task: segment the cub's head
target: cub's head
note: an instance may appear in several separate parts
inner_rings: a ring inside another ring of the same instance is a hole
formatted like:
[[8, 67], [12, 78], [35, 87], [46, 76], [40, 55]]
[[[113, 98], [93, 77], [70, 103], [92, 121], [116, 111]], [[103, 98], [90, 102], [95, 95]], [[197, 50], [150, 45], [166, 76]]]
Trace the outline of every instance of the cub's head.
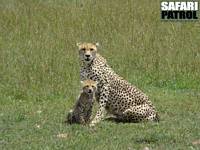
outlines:
[[77, 45], [79, 49], [79, 53], [80, 59], [87, 63], [89, 63], [96, 57], [97, 49], [97, 48], [99, 45], [98, 43], [92, 44], [94, 43], [77, 43]]
[[83, 92], [87, 94], [92, 95], [96, 92], [97, 88], [97, 82], [92, 80], [83, 80], [85, 81], [81, 81], [82, 87]]

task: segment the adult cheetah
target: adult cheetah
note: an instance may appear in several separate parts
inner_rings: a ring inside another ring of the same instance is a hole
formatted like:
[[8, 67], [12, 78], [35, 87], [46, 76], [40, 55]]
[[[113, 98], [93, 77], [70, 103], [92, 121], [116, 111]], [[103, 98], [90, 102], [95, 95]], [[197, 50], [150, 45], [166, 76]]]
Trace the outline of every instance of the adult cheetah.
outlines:
[[90, 79], [98, 82], [98, 88], [96, 97], [99, 104], [99, 108], [95, 116], [90, 125], [93, 126], [101, 120], [103, 119], [105, 110], [109, 113], [115, 115], [118, 119], [123, 121], [138, 122], [146, 120], [157, 121], [159, 118], [155, 109], [152, 103], [146, 95], [140, 90], [134, 86], [129, 83], [113, 71], [113, 69], [108, 65], [106, 60], [99, 54], [97, 52], [98, 43], [92, 44], [94, 43], [77, 43], [79, 51], [79, 56], [81, 65], [80, 74], [81, 80]]

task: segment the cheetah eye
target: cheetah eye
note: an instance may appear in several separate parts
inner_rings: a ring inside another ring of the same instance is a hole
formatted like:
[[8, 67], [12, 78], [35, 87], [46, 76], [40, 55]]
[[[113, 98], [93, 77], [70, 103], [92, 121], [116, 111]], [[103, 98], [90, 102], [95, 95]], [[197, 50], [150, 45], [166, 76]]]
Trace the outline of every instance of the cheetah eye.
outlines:
[[90, 51], [93, 51], [95, 49], [91, 48], [90, 47]]
[[95, 91], [97, 89], [96, 86], [92, 86], [92, 87]]
[[83, 48], [80, 50], [84, 51], [87, 49]]

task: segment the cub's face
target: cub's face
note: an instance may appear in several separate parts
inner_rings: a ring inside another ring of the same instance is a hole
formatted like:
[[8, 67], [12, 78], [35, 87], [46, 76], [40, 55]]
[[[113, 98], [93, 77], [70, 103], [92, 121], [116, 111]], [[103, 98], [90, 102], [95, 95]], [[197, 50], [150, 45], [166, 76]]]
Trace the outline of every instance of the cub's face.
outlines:
[[99, 45], [98, 43], [94, 44], [90, 43], [77, 43], [77, 45], [79, 49], [79, 55], [80, 59], [87, 63], [89, 63], [96, 57], [97, 49], [98, 45]]
[[82, 87], [83, 92], [89, 95], [92, 95], [96, 92], [97, 88], [97, 82], [92, 80], [83, 80], [85, 81], [81, 81]]

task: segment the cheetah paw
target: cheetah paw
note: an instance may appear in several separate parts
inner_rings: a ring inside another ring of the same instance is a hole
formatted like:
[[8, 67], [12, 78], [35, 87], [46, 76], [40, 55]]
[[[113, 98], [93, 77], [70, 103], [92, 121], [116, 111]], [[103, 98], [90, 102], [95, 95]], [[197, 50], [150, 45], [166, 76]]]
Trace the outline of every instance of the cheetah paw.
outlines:
[[95, 123], [91, 123], [90, 122], [89, 127], [94, 127], [95, 125]]

